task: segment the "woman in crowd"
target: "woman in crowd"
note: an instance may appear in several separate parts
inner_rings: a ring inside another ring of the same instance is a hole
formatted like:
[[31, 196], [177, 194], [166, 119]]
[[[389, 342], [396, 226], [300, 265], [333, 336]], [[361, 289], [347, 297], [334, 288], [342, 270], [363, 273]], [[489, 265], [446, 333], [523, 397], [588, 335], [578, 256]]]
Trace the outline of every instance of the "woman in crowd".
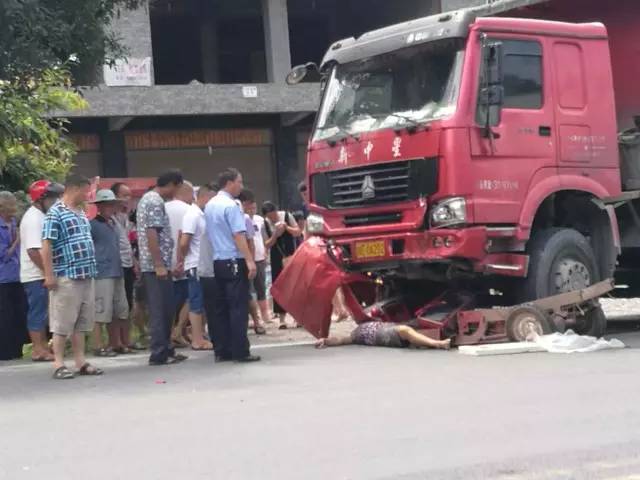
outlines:
[[21, 358], [23, 346], [27, 339], [26, 314], [27, 310], [26, 299], [23, 288], [20, 282], [19, 269], [19, 238], [16, 218], [18, 209], [15, 196], [8, 191], [0, 191], [0, 360], [8, 360]]
[[[267, 237], [265, 245], [270, 251], [272, 284], [277, 278], [295, 251], [297, 244], [296, 239], [302, 235], [302, 231], [293, 217], [290, 213], [283, 211], [279, 211], [277, 207], [274, 203], [268, 201], [263, 204], [262, 211], [265, 221], [265, 229]], [[283, 308], [274, 301], [274, 312], [278, 315], [280, 323], [279, 329], [287, 329], [286, 313]]]

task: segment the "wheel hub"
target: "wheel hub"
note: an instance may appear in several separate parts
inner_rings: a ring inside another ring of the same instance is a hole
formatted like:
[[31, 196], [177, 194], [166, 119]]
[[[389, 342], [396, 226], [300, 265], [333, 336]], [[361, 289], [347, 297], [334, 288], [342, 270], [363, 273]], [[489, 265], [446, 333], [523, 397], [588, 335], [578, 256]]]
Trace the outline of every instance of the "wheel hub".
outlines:
[[591, 276], [589, 270], [585, 264], [575, 259], [563, 259], [559, 264], [555, 276], [555, 285], [557, 293], [564, 293], [582, 289], [591, 285]]
[[518, 339], [525, 340], [529, 337], [529, 335], [535, 332], [539, 335], [543, 335], [543, 330], [542, 326], [536, 317], [532, 314], [527, 313], [517, 317], [514, 323], [514, 330]]

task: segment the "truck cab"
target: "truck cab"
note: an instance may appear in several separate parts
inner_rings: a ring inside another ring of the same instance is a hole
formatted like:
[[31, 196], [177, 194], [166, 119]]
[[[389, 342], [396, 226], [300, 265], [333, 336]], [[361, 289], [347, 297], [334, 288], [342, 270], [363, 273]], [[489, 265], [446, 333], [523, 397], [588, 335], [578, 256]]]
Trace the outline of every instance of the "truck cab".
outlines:
[[311, 208], [308, 229], [339, 247], [344, 268], [390, 278], [436, 282], [449, 285], [463, 280], [480, 280], [485, 287], [499, 287], [510, 299], [529, 300], [581, 288], [613, 275], [619, 248], [617, 221], [613, 209], [601, 203], [603, 198], [619, 195], [621, 188], [613, 81], [606, 27], [600, 23], [576, 24], [526, 19], [478, 17], [471, 9], [406, 22], [332, 44], [319, 68], [323, 78], [323, 99], [309, 145], [307, 169]]

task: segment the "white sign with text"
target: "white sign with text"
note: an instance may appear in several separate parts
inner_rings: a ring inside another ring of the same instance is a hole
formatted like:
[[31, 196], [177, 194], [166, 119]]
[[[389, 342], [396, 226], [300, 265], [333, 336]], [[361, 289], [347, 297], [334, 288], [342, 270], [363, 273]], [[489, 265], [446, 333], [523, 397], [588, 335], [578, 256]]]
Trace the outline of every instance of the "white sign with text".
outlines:
[[103, 66], [105, 84], [108, 86], [152, 86], [151, 63], [151, 57], [144, 58], [131, 58], [116, 60], [115, 65], [111, 66], [107, 65]]
[[258, 87], [256, 86], [243, 86], [242, 89], [242, 93], [244, 98], [257, 98], [258, 96]]

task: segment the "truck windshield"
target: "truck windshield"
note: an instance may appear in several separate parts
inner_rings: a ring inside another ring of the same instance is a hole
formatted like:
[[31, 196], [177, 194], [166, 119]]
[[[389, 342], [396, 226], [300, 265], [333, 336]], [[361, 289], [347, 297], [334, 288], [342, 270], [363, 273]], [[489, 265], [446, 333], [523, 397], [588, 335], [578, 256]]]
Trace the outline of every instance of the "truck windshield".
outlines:
[[343, 134], [354, 134], [381, 129], [404, 127], [450, 116], [454, 112], [458, 95], [463, 56], [463, 41], [458, 39], [448, 39], [406, 48], [386, 54], [335, 66], [329, 76], [323, 103], [318, 118], [314, 140], [323, 140]]

